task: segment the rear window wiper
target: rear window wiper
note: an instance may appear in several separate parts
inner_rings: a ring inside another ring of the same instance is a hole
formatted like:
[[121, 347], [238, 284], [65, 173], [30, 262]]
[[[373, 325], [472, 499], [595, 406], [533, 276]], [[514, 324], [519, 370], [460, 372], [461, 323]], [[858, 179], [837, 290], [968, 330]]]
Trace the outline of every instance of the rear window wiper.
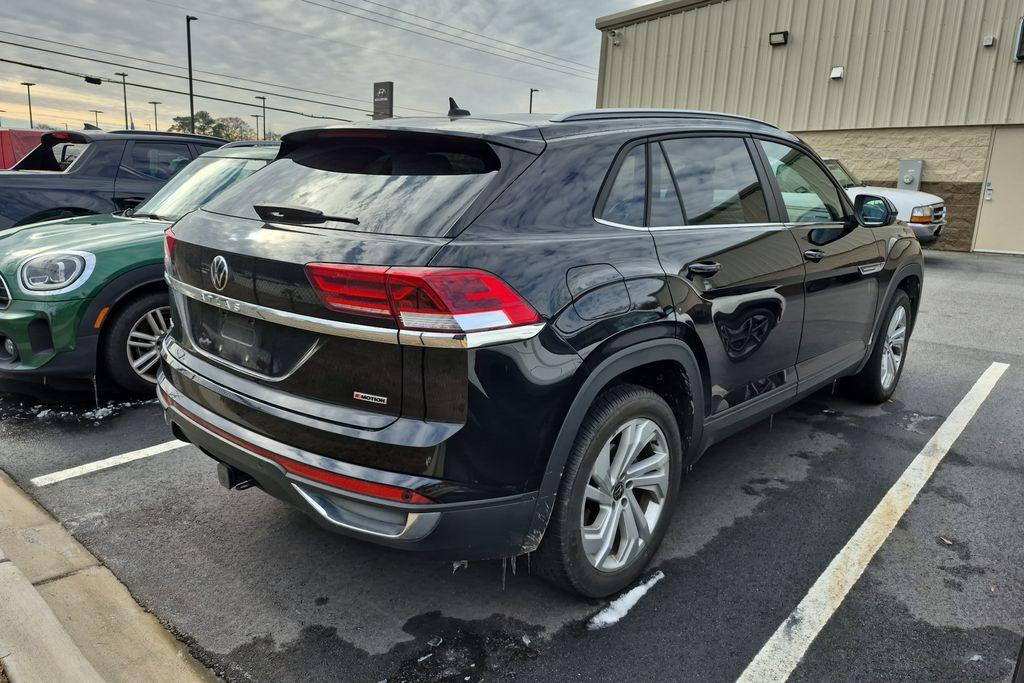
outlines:
[[343, 222], [358, 225], [360, 220], [354, 217], [334, 216], [326, 215], [320, 210], [296, 205], [282, 204], [254, 204], [253, 208], [262, 220], [269, 221], [303, 224], [321, 223], [329, 221]]

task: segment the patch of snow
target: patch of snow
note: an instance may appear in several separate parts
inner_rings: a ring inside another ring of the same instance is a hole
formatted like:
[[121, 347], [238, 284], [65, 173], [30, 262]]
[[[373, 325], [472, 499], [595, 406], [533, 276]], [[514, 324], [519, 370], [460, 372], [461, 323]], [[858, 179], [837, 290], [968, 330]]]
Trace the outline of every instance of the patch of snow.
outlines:
[[588, 624], [588, 629], [595, 630], [605, 628], [614, 624], [621, 620], [657, 582], [664, 578], [664, 573], [659, 570], [643, 583], [631, 589], [614, 600], [606, 607], [592, 617]]

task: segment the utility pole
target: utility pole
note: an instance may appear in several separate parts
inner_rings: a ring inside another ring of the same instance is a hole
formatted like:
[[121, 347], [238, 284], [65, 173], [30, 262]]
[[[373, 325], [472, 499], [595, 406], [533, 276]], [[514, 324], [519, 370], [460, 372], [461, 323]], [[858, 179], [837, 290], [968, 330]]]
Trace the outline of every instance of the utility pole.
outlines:
[[195, 134], [195, 120], [193, 78], [191, 40], [190, 23], [199, 19], [195, 16], [187, 15], [186, 20], [187, 49], [188, 61], [189, 98], [190, 114], [190, 132]]
[[20, 84], [26, 86], [27, 90], [28, 100], [28, 110], [29, 116], [30, 128], [34, 128], [34, 125], [32, 112], [31, 91], [31, 87], [36, 83], [27, 82], [23, 82]]
[[[0, 110], [0, 113], [6, 113], [6, 110]], [[2, 127], [2, 121], [0, 121], [0, 127]]]
[[262, 115], [258, 114], [252, 114], [251, 116], [256, 119], [255, 126], [255, 139], [258, 140], [259, 138], [259, 133], [260, 125], [259, 121]]
[[267, 140], [266, 113], [266, 96], [255, 96], [254, 98], [262, 101], [262, 107], [263, 129], [263, 139]]
[[530, 88], [529, 95], [529, 113], [532, 113], [533, 105], [533, 94], [536, 92], [540, 92], [540, 90], [535, 88]]
[[159, 130], [158, 126], [157, 109], [157, 105], [162, 103], [159, 101], [149, 101], [149, 103], [153, 105], [153, 117], [154, 115], [153, 124], [153, 130]]
[[122, 80], [123, 93], [124, 113], [124, 129], [127, 130], [129, 129], [129, 123], [127, 103], [126, 92], [126, 79], [127, 73], [123, 72], [116, 72], [114, 75], [121, 76]]
[[99, 127], [98, 120], [98, 114], [101, 113], [105, 113], [101, 110], [97, 110], [93, 109], [94, 110], [90, 110], [94, 115], [95, 126]]

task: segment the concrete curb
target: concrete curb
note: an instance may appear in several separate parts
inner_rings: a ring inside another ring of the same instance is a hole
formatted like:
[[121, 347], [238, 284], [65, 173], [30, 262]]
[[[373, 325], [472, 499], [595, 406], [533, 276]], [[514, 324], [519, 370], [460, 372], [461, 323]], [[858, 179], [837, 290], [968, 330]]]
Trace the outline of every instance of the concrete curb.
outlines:
[[45, 681], [211, 681], [216, 679], [153, 615], [142, 608], [121, 582], [24, 491], [0, 469], [0, 662], [10, 683]]
[[23, 681], [66, 681], [99, 682], [103, 680], [77, 647], [47, 604], [20, 570], [0, 552], [0, 658], [5, 674], [12, 683]]

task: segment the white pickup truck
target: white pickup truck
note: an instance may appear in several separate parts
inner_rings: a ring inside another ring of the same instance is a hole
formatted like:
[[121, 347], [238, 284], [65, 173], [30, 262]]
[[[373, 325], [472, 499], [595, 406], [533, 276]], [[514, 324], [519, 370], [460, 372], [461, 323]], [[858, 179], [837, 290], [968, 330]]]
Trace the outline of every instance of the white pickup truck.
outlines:
[[836, 179], [844, 187], [852, 202], [859, 194], [867, 194], [885, 197], [894, 203], [897, 209], [899, 219], [912, 227], [920, 243], [926, 246], [935, 243], [939, 238], [946, 224], [946, 210], [944, 200], [938, 196], [922, 192], [887, 187], [865, 186], [837, 159], [823, 159], [825, 163]]

